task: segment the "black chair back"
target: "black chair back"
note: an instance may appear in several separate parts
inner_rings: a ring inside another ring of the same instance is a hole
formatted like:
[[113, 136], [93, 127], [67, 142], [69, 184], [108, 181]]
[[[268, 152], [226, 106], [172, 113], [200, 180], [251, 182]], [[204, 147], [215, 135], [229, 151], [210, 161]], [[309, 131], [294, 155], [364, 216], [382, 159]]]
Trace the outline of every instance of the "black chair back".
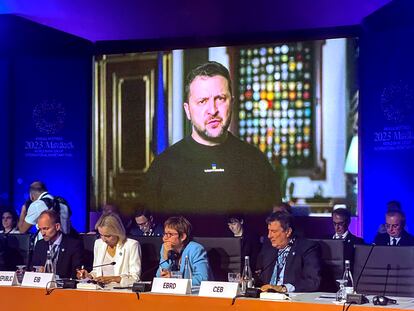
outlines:
[[142, 256], [141, 265], [141, 280], [146, 281], [152, 281], [156, 274], [160, 260], [160, 251], [162, 243], [162, 237], [148, 237], [144, 236], [140, 237], [133, 236], [129, 237], [136, 240], [140, 243]]
[[241, 242], [240, 238], [228, 237], [194, 237], [193, 239], [194, 241], [203, 245], [207, 252], [210, 267], [213, 273], [214, 279], [218, 281], [227, 281], [227, 272], [240, 272], [241, 262]]
[[[414, 247], [408, 246], [382, 246], [356, 245], [353, 276], [356, 283], [362, 271], [362, 275], [358, 284], [355, 284], [358, 293], [380, 295], [400, 296], [414, 297]], [[372, 247], [372, 252], [363, 271], [362, 268]]]
[[85, 265], [85, 268], [89, 271], [92, 269], [94, 256], [94, 244], [97, 238], [98, 238], [97, 234], [91, 234], [81, 233], [80, 236], [83, 243], [84, 250], [83, 257], [83, 261]]
[[325, 292], [336, 292], [338, 288], [335, 280], [343, 278], [344, 264], [344, 243], [342, 240], [324, 239], [319, 239], [321, 240], [313, 239], [320, 244], [321, 250], [321, 279], [322, 277], [321, 285], [319, 290]]
[[30, 240], [30, 234], [2, 234], [2, 238], [4, 242], [5, 248], [4, 257], [5, 255], [5, 266], [7, 270], [15, 271], [17, 265], [27, 265], [28, 258], [29, 254]]

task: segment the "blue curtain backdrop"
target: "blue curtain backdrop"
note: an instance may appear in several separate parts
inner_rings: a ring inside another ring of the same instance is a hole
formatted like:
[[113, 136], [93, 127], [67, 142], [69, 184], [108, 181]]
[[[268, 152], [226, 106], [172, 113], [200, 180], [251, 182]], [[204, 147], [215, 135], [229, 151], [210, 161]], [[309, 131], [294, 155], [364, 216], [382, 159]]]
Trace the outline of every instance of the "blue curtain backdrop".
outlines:
[[397, 200], [401, 202], [403, 209], [407, 215], [407, 229], [414, 233], [414, 132], [414, 64], [413, 60], [414, 42], [414, 28], [413, 19], [414, 5], [413, 1], [404, 1], [396, 1], [368, 18], [364, 24], [364, 32], [361, 39], [361, 80], [360, 130], [361, 140], [361, 165], [362, 169], [360, 180], [362, 194], [363, 220], [363, 231], [366, 241], [372, 241], [380, 224], [384, 222], [384, 216], [386, 209], [386, 203], [391, 200]]
[[82, 231], [86, 229], [87, 217], [90, 153], [90, 129], [92, 94], [92, 43], [40, 25], [15, 16], [0, 16], [0, 38], [3, 43], [0, 49], [0, 87], [1, 127], [0, 142], [3, 146], [0, 158], [1, 167], [0, 182], [0, 202], [19, 211], [28, 196], [28, 187], [35, 179], [44, 181], [52, 194], [63, 196], [69, 201], [73, 213], [72, 220], [75, 227]]
[[10, 115], [9, 111], [9, 97], [10, 95], [9, 90], [10, 62], [5, 56], [0, 56], [0, 131], [0, 144], [1, 148], [0, 157], [0, 208], [9, 206], [10, 202], [10, 162], [11, 156], [9, 128]]

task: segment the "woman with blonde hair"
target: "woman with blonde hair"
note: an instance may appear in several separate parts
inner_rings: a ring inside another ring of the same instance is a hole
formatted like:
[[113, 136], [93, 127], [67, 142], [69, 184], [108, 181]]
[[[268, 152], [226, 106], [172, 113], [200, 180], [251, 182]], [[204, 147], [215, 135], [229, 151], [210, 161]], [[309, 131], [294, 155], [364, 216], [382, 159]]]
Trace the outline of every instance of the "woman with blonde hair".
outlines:
[[94, 228], [99, 232], [101, 238], [95, 241], [94, 250], [94, 258], [93, 265], [95, 268], [89, 273], [83, 269], [78, 271], [78, 278], [82, 278], [89, 277], [96, 281], [107, 284], [112, 282], [121, 283], [122, 286], [127, 286], [140, 279], [141, 270], [141, 249], [138, 241], [126, 237], [125, 229], [119, 216], [115, 214], [107, 214], [100, 217]]

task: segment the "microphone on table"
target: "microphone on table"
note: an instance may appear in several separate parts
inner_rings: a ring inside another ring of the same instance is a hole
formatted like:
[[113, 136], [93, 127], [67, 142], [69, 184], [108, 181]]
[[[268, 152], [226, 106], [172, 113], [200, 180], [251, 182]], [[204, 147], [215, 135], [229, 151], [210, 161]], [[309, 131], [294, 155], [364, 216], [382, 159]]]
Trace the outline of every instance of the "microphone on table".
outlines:
[[[132, 286], [120, 287], [114, 287], [114, 289], [130, 289], [137, 294], [137, 298], [139, 299], [139, 293], [142, 292], [146, 292], [151, 290], [151, 283], [149, 282], [137, 281], [139, 282], [134, 282]], [[167, 254], [167, 259], [148, 268], [140, 274], [144, 275], [151, 271], [155, 270], [154, 269], [159, 267], [163, 264], [167, 262], [171, 262], [172, 264], [177, 266], [179, 255], [178, 253], [173, 250], [169, 250]]]
[[[363, 304], [369, 302], [367, 298], [363, 294], [359, 294], [355, 293], [355, 294], [347, 294], [347, 299], [346, 297], [347, 303]], [[369, 251], [360, 273], [354, 287], [356, 293], [357, 289], [361, 278], [366, 267], [369, 259], [376, 245], [375, 243], [372, 243]]]
[[[274, 266], [281, 256], [285, 254], [289, 249], [290, 252], [290, 249], [288, 248], [281, 252], [278, 252], [277, 256], [268, 264], [263, 268], [259, 269], [255, 271], [256, 276], [260, 278], [260, 277], [264, 271], [268, 269], [270, 267], [274, 267]], [[295, 239], [293, 239], [289, 241], [288, 246], [292, 247], [294, 244]]]
[[169, 250], [167, 254], [168, 260], [171, 261], [171, 271], [178, 271], [179, 269], [178, 261], [179, 257], [179, 253], [173, 250]]
[[388, 282], [389, 272], [391, 269], [391, 265], [389, 264], [387, 264], [387, 270], [384, 288], [383, 295], [374, 296], [373, 299], [373, 304], [375, 305], [379, 305], [396, 304], [397, 302], [396, 300], [386, 297], [385, 295]]
[[106, 266], [114, 265], [117, 263], [115, 262], [112, 262], [108, 263], [94, 266], [93, 265], [92, 269]]

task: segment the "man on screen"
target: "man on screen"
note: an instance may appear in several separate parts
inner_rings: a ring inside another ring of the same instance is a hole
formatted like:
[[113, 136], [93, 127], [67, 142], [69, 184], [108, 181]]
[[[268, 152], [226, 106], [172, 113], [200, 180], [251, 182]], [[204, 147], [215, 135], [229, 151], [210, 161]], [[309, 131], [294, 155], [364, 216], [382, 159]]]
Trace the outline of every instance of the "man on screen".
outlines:
[[146, 175], [146, 204], [153, 212], [164, 210], [186, 212], [201, 212], [205, 213], [242, 211], [265, 212], [271, 208], [273, 202], [281, 199], [278, 193], [277, 176], [263, 153], [253, 146], [241, 141], [228, 131], [231, 119], [234, 102], [232, 90], [232, 84], [228, 70], [222, 65], [216, 62], [208, 62], [195, 68], [189, 73], [186, 84], [186, 101], [184, 105], [185, 114], [192, 125], [192, 133], [168, 149], [154, 160]]

